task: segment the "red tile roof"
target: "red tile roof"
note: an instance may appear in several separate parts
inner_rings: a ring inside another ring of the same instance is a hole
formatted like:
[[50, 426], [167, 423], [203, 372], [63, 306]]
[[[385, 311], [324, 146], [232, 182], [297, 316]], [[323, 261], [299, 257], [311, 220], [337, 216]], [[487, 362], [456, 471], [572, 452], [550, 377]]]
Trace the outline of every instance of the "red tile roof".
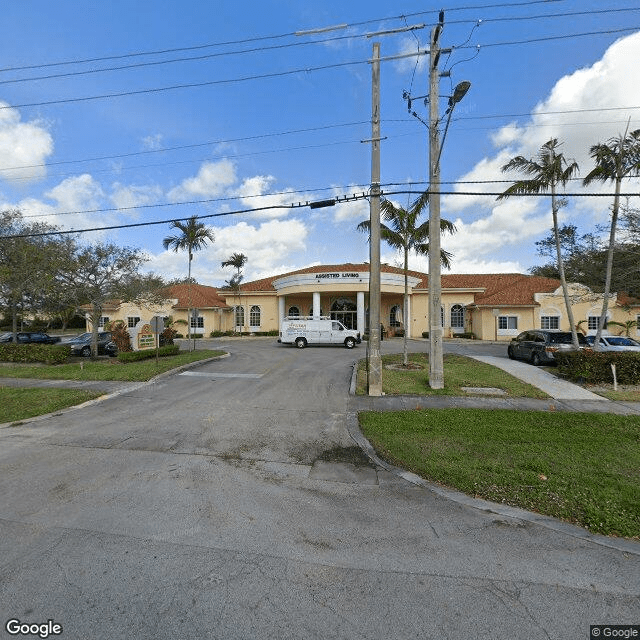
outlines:
[[[176, 309], [187, 309], [188, 307], [201, 309], [220, 308], [228, 308], [224, 298], [219, 295], [217, 288], [209, 286], [196, 284], [192, 284], [190, 288], [188, 284], [179, 284], [168, 287], [162, 291], [168, 298], [179, 300], [172, 307]], [[189, 306], [189, 297], [192, 303]], [[189, 295], [189, 289], [192, 291]]]
[[[535, 305], [534, 294], [542, 292], [553, 292], [561, 285], [559, 280], [515, 273], [513, 274], [442, 274], [442, 289], [482, 289], [481, 293], [476, 293], [475, 304], [492, 306]], [[346, 263], [337, 265], [318, 265], [246, 283], [241, 286], [243, 292], [275, 292], [274, 281], [282, 277], [300, 274], [326, 272], [369, 272], [369, 263], [352, 264]], [[428, 290], [428, 274], [409, 270], [409, 275], [421, 280], [414, 289]], [[403, 269], [382, 263], [381, 272], [403, 274]]]

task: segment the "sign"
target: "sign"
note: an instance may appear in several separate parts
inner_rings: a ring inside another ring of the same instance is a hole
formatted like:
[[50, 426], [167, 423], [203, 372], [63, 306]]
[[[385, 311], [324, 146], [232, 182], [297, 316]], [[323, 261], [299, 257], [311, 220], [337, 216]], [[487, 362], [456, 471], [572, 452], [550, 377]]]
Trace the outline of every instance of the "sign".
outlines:
[[333, 273], [320, 273], [316, 274], [316, 280], [327, 279], [347, 279], [360, 278], [360, 274], [352, 272], [335, 272]]
[[138, 333], [137, 339], [138, 349], [139, 350], [155, 348], [155, 337], [154, 333], [150, 324], [144, 324]]
[[161, 333], [164, 329], [164, 318], [161, 316], [154, 316], [151, 320], [150, 324], [152, 329], [153, 333], [157, 334]]

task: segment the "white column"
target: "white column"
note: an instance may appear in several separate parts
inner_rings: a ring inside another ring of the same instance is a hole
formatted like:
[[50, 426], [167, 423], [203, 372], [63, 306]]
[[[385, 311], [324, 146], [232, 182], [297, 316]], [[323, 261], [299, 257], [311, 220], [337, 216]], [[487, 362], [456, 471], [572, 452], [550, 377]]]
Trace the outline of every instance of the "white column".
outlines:
[[361, 335], [364, 333], [365, 327], [365, 293], [360, 290], [357, 294], [357, 329]]
[[313, 316], [315, 317], [319, 317], [320, 315], [320, 292], [313, 292]]
[[281, 321], [284, 319], [285, 315], [285, 296], [280, 296], [278, 299], [278, 328], [280, 331], [281, 325]]

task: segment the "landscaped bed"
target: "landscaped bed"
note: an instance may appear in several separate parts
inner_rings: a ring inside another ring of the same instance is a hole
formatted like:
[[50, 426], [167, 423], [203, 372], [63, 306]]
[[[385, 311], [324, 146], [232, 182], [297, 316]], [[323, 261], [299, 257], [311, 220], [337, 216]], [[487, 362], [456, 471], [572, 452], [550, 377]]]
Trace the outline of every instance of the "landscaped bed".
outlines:
[[524, 412], [507, 410], [445, 409], [390, 412], [364, 412], [359, 415], [361, 429], [381, 457], [428, 480], [454, 488], [471, 495], [556, 517], [582, 526], [595, 533], [640, 538], [640, 417], [562, 412]]

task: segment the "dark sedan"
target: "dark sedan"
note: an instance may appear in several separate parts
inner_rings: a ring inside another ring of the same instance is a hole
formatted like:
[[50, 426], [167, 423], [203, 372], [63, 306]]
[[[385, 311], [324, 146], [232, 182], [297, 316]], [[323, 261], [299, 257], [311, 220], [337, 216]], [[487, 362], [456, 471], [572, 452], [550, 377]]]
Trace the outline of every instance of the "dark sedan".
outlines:
[[[16, 337], [19, 344], [29, 344], [33, 343], [38, 344], [54, 344], [60, 342], [60, 337], [51, 336], [43, 332], [18, 332]], [[2, 335], [1, 342], [13, 342], [13, 333], [7, 333]]]
[[[68, 341], [67, 343], [71, 347], [72, 355], [88, 357], [91, 356], [91, 339], [92, 335], [90, 332], [86, 332]], [[98, 354], [105, 354], [105, 346], [111, 341], [112, 337], [111, 332], [99, 332], [97, 345], [98, 349]]]
[[[508, 347], [508, 358], [525, 360], [536, 366], [543, 364], [555, 364], [555, 353], [559, 351], [569, 351], [574, 349], [572, 342], [572, 332], [541, 330], [531, 330], [523, 332], [513, 339]], [[580, 333], [577, 334], [580, 349], [588, 346], [584, 336]]]

